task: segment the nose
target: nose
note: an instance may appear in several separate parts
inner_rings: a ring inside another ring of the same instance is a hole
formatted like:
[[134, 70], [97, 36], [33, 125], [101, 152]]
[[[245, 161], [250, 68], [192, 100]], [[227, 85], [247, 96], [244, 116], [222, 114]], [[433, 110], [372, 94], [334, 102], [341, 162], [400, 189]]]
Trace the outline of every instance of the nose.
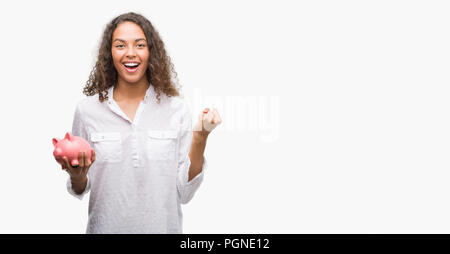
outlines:
[[134, 48], [135, 47], [128, 47], [128, 49], [126, 53], [126, 57], [131, 59], [135, 57], [136, 56], [136, 52]]

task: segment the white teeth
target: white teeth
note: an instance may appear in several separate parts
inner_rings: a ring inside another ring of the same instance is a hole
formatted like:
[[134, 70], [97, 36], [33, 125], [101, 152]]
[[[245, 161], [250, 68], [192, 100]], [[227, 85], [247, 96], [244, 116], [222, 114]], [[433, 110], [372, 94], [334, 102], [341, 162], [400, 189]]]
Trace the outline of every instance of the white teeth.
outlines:
[[125, 66], [130, 67], [135, 67], [139, 65], [138, 63], [124, 63]]

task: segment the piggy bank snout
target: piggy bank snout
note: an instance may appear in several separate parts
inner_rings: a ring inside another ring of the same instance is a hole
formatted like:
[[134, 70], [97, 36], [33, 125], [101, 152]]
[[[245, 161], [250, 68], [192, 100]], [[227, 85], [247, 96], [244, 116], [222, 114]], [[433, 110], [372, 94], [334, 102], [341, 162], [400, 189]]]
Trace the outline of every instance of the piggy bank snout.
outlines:
[[60, 157], [60, 155], [61, 157], [63, 152], [61, 148], [56, 148], [53, 153], [53, 154], [55, 157], [58, 156]]

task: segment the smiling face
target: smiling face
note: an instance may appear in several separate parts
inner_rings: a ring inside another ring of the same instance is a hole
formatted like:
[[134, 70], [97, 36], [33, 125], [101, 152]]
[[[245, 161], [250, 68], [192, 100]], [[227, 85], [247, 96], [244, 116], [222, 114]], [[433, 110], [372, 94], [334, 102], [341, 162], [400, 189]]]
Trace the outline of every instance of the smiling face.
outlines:
[[116, 27], [112, 37], [112, 47], [111, 49], [114, 65], [118, 73], [118, 79], [129, 83], [137, 83], [146, 78], [146, 72], [148, 65], [149, 53], [148, 46], [144, 32], [140, 26], [132, 22], [123, 22]]

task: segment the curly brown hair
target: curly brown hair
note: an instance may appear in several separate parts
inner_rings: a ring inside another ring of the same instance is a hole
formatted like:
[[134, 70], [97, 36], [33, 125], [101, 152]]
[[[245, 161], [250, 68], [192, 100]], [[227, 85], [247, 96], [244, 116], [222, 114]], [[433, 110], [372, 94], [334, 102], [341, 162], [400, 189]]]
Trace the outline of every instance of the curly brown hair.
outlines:
[[162, 92], [169, 97], [174, 96], [179, 96], [179, 88], [177, 74], [171, 61], [165, 50], [164, 44], [159, 34], [148, 19], [141, 15], [133, 12], [129, 12], [118, 16], [106, 25], [99, 48], [97, 60], [94, 67], [91, 72], [88, 81], [83, 89], [83, 93], [88, 96], [92, 96], [98, 93], [100, 102], [108, 99], [108, 88], [115, 85], [118, 79], [118, 73], [114, 66], [111, 49], [112, 45], [112, 36], [117, 26], [123, 22], [129, 21], [141, 26], [149, 45], [148, 49], [149, 53], [148, 67], [146, 71], [146, 76], [148, 81], [154, 88], [157, 95], [157, 102], [160, 103], [160, 96]]

